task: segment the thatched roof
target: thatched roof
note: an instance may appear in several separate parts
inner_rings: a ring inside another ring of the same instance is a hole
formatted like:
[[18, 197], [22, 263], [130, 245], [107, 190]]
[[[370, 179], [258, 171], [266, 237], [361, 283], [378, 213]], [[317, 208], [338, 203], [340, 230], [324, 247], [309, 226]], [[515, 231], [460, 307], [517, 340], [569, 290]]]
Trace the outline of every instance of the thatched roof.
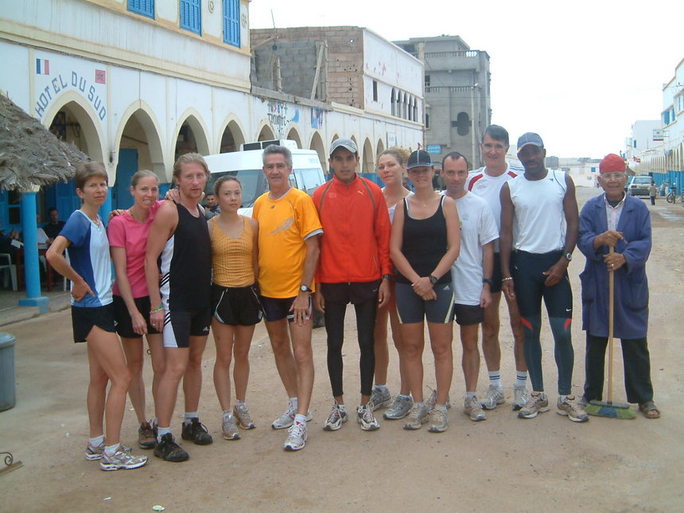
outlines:
[[89, 160], [88, 156], [80, 151], [72, 145], [62, 142], [48, 130], [37, 120], [25, 112], [8, 98], [0, 93], [0, 189], [11, 190], [30, 190], [35, 185], [48, 185], [61, 180], [65, 182], [74, 175], [75, 167], [80, 161]]

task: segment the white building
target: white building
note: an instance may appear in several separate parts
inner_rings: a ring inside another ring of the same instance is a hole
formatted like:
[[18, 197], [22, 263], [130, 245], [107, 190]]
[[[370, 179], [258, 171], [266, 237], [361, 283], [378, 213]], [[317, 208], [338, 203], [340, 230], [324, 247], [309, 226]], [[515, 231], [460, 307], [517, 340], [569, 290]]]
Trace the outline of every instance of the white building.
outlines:
[[657, 175], [667, 175], [666, 180], [677, 183], [680, 190], [684, 184], [682, 177], [684, 173], [684, 58], [676, 66], [674, 75], [668, 82], [663, 85], [663, 101], [661, 113], [662, 131], [657, 134], [658, 144], [644, 151], [638, 156], [639, 162], [632, 165], [638, 173], [653, 172], [657, 183], [661, 182], [663, 178]]
[[[106, 166], [112, 191], [102, 211], [130, 206], [129, 179], [138, 169], [152, 169], [164, 184], [171, 180], [173, 164], [179, 154], [191, 151], [208, 154], [239, 150], [243, 142], [281, 138], [296, 140], [300, 147], [315, 149], [325, 167], [328, 149], [335, 137], [353, 137], [358, 143], [365, 170], [372, 170], [378, 153], [393, 144], [413, 148], [422, 142], [422, 64], [392, 44], [365, 30], [364, 34], [362, 83], [353, 85], [364, 100], [360, 105], [336, 102], [334, 98], [302, 97], [252, 86], [250, 79], [251, 59], [248, 0], [25, 0], [4, 2], [0, 18], [0, 91], [58, 135]], [[57, 206], [63, 220], [80, 205], [71, 184], [58, 184], [40, 191], [35, 199], [40, 218], [44, 220], [47, 208]], [[0, 196], [0, 219], [5, 228], [21, 228], [23, 193], [1, 191]], [[413, 76], [410, 87], [415, 90], [412, 115], [400, 116], [388, 102], [400, 79]], [[321, 65], [333, 67], [335, 63], [323, 61]]]
[[[112, 187], [110, 206], [127, 206], [129, 178], [137, 169], [152, 169], [164, 183], [169, 181], [176, 156], [189, 150], [207, 154], [238, 150], [243, 142], [281, 138], [295, 139], [301, 147], [315, 149], [325, 165], [330, 144], [337, 136], [353, 137], [358, 143], [366, 169], [372, 169], [377, 153], [392, 145], [413, 147], [422, 142], [422, 122], [395, 116], [374, 101], [372, 80], [379, 75], [389, 87], [401, 76], [414, 73], [418, 92], [422, 85], [422, 64], [373, 33], [365, 33], [364, 75], [359, 94], [370, 97], [359, 107], [328, 100], [306, 99], [258, 88], [252, 94], [248, 0], [33, 0], [5, 3], [0, 22], [0, 51], [4, 64], [0, 70], [0, 89], [22, 108], [41, 120], [46, 127], [106, 165]], [[49, 206], [58, 206], [62, 219], [78, 206], [71, 185], [63, 184], [42, 191], [38, 200], [41, 213]], [[7, 226], [17, 222], [18, 204], [11, 195], [3, 192], [0, 196], [0, 216]], [[383, 72], [371, 69], [376, 60], [382, 64]], [[387, 55], [390, 46], [396, 55]]]
[[625, 140], [625, 152], [624, 157], [629, 162], [639, 163], [643, 153], [653, 149], [661, 144], [663, 140], [663, 134], [662, 125], [660, 120], [637, 120], [632, 124], [630, 137]]

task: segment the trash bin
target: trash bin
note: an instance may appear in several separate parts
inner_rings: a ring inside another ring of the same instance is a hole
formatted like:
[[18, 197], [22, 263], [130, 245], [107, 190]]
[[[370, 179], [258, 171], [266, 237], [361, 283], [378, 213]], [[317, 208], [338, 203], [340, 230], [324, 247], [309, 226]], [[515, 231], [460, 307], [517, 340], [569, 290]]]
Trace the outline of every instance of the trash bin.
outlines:
[[13, 408], [16, 403], [15, 361], [15, 344], [16, 340], [14, 336], [8, 333], [4, 333], [0, 332], [0, 411], [2, 411]]

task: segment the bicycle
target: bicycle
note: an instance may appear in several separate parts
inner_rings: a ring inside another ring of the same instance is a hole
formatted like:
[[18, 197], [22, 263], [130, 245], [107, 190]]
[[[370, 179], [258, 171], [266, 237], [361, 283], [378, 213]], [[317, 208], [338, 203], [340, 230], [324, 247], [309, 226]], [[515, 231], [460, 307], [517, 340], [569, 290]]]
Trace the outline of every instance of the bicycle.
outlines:
[[681, 201], [681, 197], [677, 196], [675, 191], [671, 190], [670, 190], [666, 196], [666, 201], [669, 203], [673, 204], [678, 202]]

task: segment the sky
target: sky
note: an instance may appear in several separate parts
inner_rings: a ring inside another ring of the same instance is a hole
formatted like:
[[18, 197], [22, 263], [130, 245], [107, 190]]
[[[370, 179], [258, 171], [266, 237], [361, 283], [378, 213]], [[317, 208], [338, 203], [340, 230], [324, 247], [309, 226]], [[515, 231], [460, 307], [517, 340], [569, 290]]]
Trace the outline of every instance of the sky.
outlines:
[[504, 126], [510, 132], [512, 145], [523, 132], [534, 131], [543, 137], [548, 156], [597, 158], [624, 150], [625, 140], [631, 134], [631, 126], [636, 120], [659, 119], [663, 109], [662, 86], [673, 78], [677, 64], [684, 58], [684, 37], [678, 28], [684, 18], [684, 2], [673, 0], [654, 1], [616, 0], [577, 0], [573, 2], [488, 0], [464, 2], [437, 0], [420, 0], [419, 9], [411, 8], [412, 2], [397, 0], [251, 0], [250, 5], [250, 28], [288, 27], [348, 25], [366, 27], [389, 41], [444, 35], [458, 35], [474, 50], [486, 51], [490, 57], [492, 122]]

